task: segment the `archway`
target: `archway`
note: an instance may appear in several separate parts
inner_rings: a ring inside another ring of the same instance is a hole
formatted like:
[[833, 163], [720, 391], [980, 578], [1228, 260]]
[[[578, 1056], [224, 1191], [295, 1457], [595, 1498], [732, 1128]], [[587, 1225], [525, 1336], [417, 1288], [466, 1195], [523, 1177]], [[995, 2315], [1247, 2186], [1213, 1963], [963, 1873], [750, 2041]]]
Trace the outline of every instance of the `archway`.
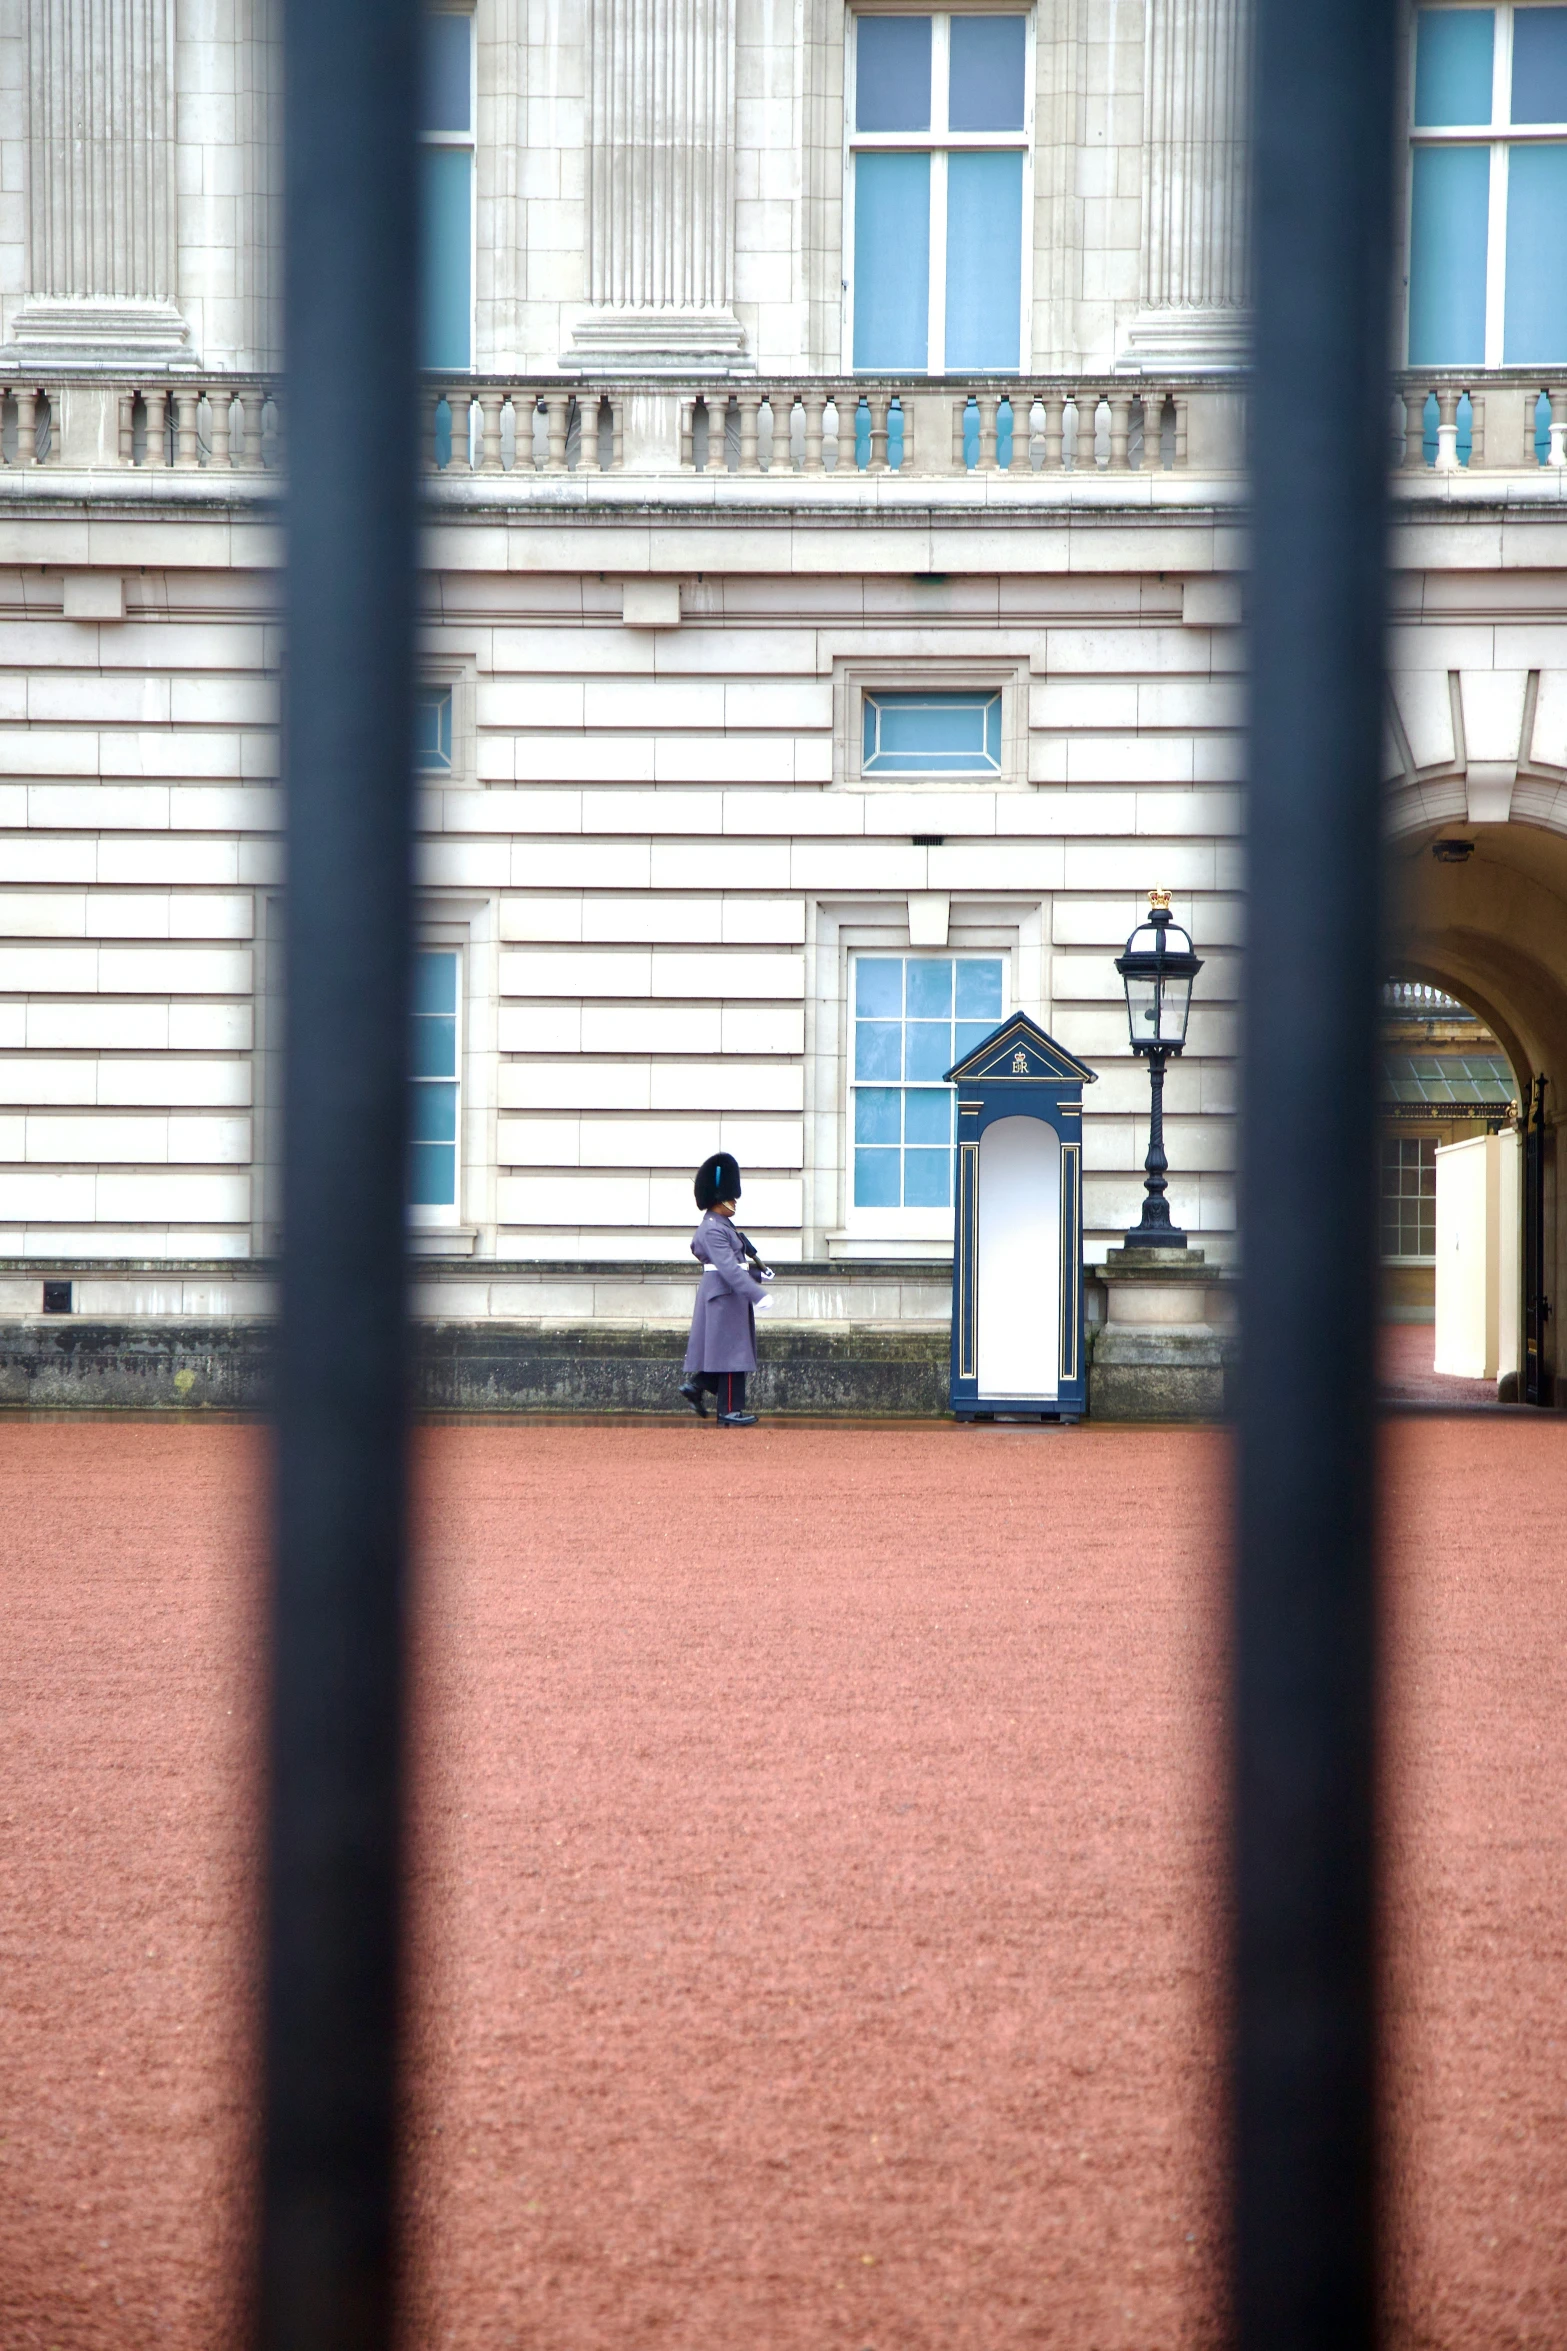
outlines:
[[1554, 1404], [1558, 1396], [1559, 1348], [1552, 1306], [1559, 1294], [1559, 1270], [1567, 1266], [1567, 1204], [1558, 1177], [1558, 1138], [1567, 1090], [1567, 833], [1552, 824], [1511, 820], [1494, 824], [1433, 823], [1418, 806], [1419, 790], [1396, 795], [1388, 912], [1388, 962], [1402, 979], [1430, 984], [1470, 1008], [1493, 1034], [1510, 1064], [1528, 1129], [1519, 1161], [1528, 1179], [1520, 1200], [1522, 1311], [1512, 1391], [1532, 1402]]

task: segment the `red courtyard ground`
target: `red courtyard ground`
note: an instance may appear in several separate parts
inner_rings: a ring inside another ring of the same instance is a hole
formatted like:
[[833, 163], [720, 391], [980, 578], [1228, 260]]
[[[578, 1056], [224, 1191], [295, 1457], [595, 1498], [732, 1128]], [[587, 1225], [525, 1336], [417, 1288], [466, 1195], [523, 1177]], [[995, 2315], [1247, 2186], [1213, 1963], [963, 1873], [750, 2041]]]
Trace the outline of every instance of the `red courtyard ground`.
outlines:
[[[446, 1427], [424, 1437], [417, 1734], [419, 1998], [411, 2029], [412, 2351], [1005, 2351], [1180, 2351], [1218, 2341], [1221, 2116], [1218, 2061], [1226, 1442], [1213, 1432], [773, 1426], [735, 1436], [694, 1425]], [[244, 1426], [117, 1422], [0, 1425], [0, 1696], [8, 1740], [0, 1835], [0, 2334], [5, 2351], [229, 2351], [251, 2222], [254, 1802], [265, 1438]], [[1387, 1429], [1395, 2345], [1490, 2350], [1567, 2340], [1567, 2029], [1561, 1891], [1567, 1860], [1567, 1591], [1561, 1569], [1567, 1433], [1557, 1422], [1499, 1416], [1395, 1421]]]

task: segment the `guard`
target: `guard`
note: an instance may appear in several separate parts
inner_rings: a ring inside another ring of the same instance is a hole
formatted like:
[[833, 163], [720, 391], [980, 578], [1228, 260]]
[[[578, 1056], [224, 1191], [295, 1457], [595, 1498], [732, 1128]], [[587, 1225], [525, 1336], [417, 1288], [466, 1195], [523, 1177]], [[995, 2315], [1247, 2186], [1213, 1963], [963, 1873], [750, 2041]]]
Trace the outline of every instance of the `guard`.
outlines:
[[705, 1268], [698, 1290], [684, 1366], [685, 1378], [679, 1392], [701, 1419], [707, 1417], [706, 1396], [711, 1393], [719, 1405], [718, 1426], [740, 1428], [755, 1426], [757, 1416], [745, 1409], [745, 1376], [756, 1368], [755, 1311], [770, 1304], [763, 1284], [771, 1275], [744, 1234], [735, 1229], [733, 1218], [742, 1187], [739, 1164], [731, 1153], [718, 1152], [705, 1161], [694, 1179], [695, 1205], [705, 1213], [689, 1247]]

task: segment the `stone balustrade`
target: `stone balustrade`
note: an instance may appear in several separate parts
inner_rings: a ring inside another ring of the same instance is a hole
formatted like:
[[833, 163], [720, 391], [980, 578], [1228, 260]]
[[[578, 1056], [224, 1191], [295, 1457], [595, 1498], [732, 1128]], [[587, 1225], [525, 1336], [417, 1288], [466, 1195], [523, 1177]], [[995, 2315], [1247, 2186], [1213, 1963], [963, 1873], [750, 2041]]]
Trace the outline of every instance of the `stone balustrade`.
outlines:
[[[1154, 385], [1134, 378], [989, 381], [972, 384], [818, 379], [691, 386], [457, 379], [427, 382], [421, 438], [424, 465], [441, 475], [594, 472], [832, 478], [865, 475], [1023, 475], [1071, 472], [1185, 471], [1192, 463], [1194, 387]], [[1232, 424], [1240, 402], [1231, 378], [1212, 394]], [[1240, 439], [1233, 429], [1225, 435], [1236, 463]]]
[[[687, 383], [470, 376], [425, 379], [420, 424], [421, 467], [449, 487], [468, 477], [616, 475], [684, 479], [731, 477], [818, 484], [965, 477], [994, 496], [1054, 477], [1238, 476], [1244, 471], [1245, 391], [1235, 374], [1161, 381], [1132, 377], [954, 381], [808, 378]], [[0, 478], [35, 466], [73, 473], [125, 469], [219, 476], [275, 474], [283, 459], [279, 381], [182, 369], [151, 371], [133, 381], [87, 370], [36, 375], [0, 358]], [[1399, 476], [1567, 472], [1567, 383], [1530, 370], [1406, 370], [1395, 378], [1389, 422], [1389, 459]]]
[[1396, 378], [1391, 423], [1391, 462], [1403, 472], [1523, 472], [1558, 469], [1567, 464], [1567, 375], [1553, 383], [1544, 373], [1521, 370], [1428, 370], [1410, 370]]
[[53, 374], [42, 380], [7, 369], [0, 360], [0, 463], [7, 470], [42, 466], [72, 472], [117, 468], [259, 474], [276, 470], [281, 460], [279, 387], [270, 381], [234, 375], [157, 372], [131, 383], [96, 373]]

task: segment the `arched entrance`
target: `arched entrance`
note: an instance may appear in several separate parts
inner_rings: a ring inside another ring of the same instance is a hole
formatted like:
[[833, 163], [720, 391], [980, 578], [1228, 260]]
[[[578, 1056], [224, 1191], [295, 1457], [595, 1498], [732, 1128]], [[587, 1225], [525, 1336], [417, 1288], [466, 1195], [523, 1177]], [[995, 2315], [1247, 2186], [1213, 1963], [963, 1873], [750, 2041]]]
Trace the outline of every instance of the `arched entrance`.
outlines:
[[1431, 823], [1416, 787], [1395, 797], [1387, 930], [1390, 970], [1448, 993], [1478, 1014], [1507, 1055], [1525, 1113], [1520, 1196], [1522, 1299], [1516, 1393], [1525, 1400], [1547, 1405], [1567, 1399], [1567, 1378], [1558, 1385], [1559, 1346], [1555, 1313], [1562, 1267], [1567, 1267], [1567, 1204], [1558, 1177], [1558, 1138], [1567, 1079], [1567, 832], [1541, 822]]

